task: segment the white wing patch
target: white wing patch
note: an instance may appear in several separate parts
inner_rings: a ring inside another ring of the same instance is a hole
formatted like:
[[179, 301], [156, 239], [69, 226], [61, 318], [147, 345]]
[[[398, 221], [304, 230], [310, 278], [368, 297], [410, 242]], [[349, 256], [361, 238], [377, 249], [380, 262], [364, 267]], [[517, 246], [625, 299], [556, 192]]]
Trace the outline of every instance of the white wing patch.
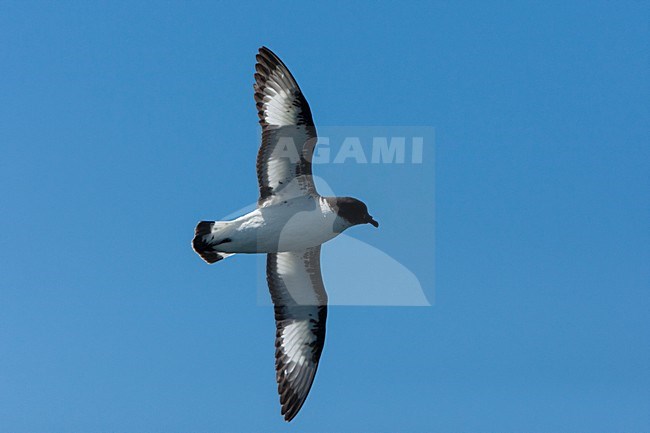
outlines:
[[[269, 125], [281, 126], [296, 125], [298, 119], [297, 112], [292, 105], [294, 100], [293, 95], [289, 95], [289, 91], [280, 88], [275, 81], [269, 81], [266, 86], [262, 91], [263, 95], [262, 99], [263, 107], [263, 120]], [[285, 77], [281, 76], [274, 78], [286, 81]]]
[[319, 299], [319, 295], [313, 286], [313, 282], [309, 273], [303, 261], [303, 252], [287, 252], [277, 254], [276, 263], [276, 272], [282, 279], [286, 292], [285, 296], [289, 296], [297, 305], [308, 306], [321, 305], [323, 301]]
[[300, 365], [304, 365], [307, 361], [310, 355], [309, 351], [305, 350], [305, 347], [317, 340], [316, 337], [313, 333], [307, 321], [295, 321], [295, 322], [287, 324], [281, 332], [281, 337], [283, 341], [283, 350], [289, 360]]

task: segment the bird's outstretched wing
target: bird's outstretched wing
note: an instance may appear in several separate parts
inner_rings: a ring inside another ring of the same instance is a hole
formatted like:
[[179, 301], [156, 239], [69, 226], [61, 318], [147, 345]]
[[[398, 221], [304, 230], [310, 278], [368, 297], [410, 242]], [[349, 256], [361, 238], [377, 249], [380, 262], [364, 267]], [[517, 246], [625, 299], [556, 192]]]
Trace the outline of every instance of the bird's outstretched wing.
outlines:
[[320, 245], [303, 251], [274, 253], [267, 256], [267, 280], [274, 305], [276, 325], [276, 376], [282, 409], [281, 412], [287, 422], [294, 418], [304, 403], [314, 380], [325, 339], [325, 329], [327, 310], [327, 296], [322, 280], [320, 269]]
[[316, 193], [313, 181], [311, 160], [317, 139], [317, 135], [309, 106], [296, 81], [284, 63], [268, 48], [262, 47], [256, 57], [254, 95], [262, 128], [262, 140], [257, 159], [257, 170], [260, 192], [258, 204], [262, 206], [298, 196]]

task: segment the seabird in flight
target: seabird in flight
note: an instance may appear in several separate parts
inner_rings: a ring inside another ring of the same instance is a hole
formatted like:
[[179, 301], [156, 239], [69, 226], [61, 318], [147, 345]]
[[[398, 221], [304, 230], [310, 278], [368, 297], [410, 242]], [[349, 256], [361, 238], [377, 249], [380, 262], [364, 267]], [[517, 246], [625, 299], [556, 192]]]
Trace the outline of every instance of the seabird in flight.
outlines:
[[292, 420], [303, 405], [314, 380], [324, 342], [327, 311], [327, 296], [321, 276], [320, 261], [320, 246], [350, 227], [361, 224], [378, 225], [362, 201], [349, 197], [323, 197], [318, 194], [313, 181], [311, 160], [317, 140], [317, 135], [309, 106], [295, 79], [282, 61], [269, 48], [261, 47], [256, 57], [254, 95], [262, 131], [262, 139], [257, 158], [257, 172], [260, 194], [256, 210], [230, 221], [202, 221], [196, 226], [192, 247], [203, 260], [211, 264], [237, 253], [267, 253], [267, 281], [274, 306], [276, 326], [276, 374], [282, 414], [287, 422]]

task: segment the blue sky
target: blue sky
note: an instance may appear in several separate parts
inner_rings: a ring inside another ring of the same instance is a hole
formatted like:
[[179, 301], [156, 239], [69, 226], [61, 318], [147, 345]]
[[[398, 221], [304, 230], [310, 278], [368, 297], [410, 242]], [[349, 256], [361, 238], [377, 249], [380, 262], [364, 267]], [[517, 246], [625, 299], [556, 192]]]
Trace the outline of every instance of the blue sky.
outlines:
[[[650, 220], [649, 5], [642, 2], [512, 2], [332, 3], [325, 5], [189, 2], [4, 2], [0, 4], [0, 386], [0, 432], [358, 432], [601, 432], [650, 430], [650, 319]], [[350, 235], [391, 254], [420, 277], [432, 307], [336, 307], [330, 309], [326, 345], [312, 392], [299, 416], [289, 426], [281, 420], [274, 379], [272, 310], [258, 303], [258, 263], [254, 257], [237, 256], [211, 267], [201, 262], [188, 246], [197, 220], [218, 218], [253, 202], [258, 194], [253, 170], [259, 132], [252, 94], [254, 53], [264, 44], [284, 58], [305, 91], [318, 126], [429, 126], [435, 128], [435, 159], [428, 158], [416, 180], [394, 165], [322, 164], [316, 170], [337, 192], [362, 197], [383, 226], [354, 228]], [[434, 229], [435, 239], [416, 235]]]

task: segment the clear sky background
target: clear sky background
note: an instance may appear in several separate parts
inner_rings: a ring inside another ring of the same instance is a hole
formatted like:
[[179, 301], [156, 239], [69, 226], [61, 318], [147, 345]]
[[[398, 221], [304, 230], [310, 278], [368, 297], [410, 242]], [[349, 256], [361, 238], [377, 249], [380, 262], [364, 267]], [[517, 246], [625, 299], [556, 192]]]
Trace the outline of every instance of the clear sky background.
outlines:
[[[288, 5], [193, 2], [4, 2], [0, 7], [0, 433], [47, 432], [650, 432], [650, 153], [649, 4], [645, 2], [444, 2], [377, 4]], [[287, 62], [305, 91], [318, 125], [433, 126], [436, 132], [435, 164], [427, 161], [436, 195], [415, 219], [400, 202], [422, 201], [420, 189], [388, 167], [362, 170], [353, 164], [321, 165], [316, 170], [341, 193], [363, 197], [382, 227], [358, 227], [349, 233], [388, 252], [423, 278], [431, 307], [336, 307], [329, 310], [327, 342], [312, 392], [298, 417], [288, 426], [280, 417], [274, 374], [272, 309], [258, 304], [256, 258], [239, 255], [211, 267], [201, 262], [188, 246], [197, 220], [219, 218], [256, 200], [254, 163], [259, 132], [252, 94], [254, 55], [261, 44], [271, 47]], [[434, 226], [436, 242], [422, 243], [418, 232]]]

